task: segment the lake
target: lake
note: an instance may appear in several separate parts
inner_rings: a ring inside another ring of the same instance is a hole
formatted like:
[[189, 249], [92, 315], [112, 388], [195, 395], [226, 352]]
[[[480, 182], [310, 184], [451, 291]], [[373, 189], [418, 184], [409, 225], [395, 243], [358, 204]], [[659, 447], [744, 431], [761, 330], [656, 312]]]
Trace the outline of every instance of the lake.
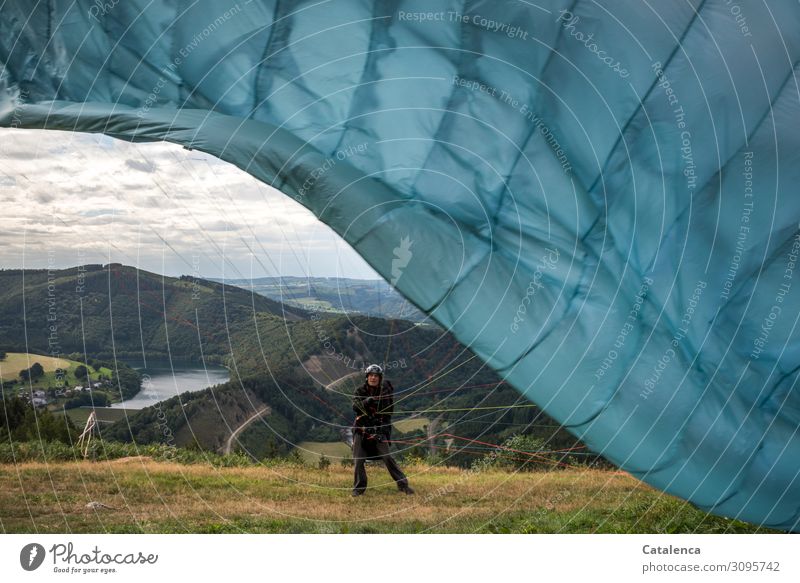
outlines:
[[123, 361], [139, 372], [143, 376], [142, 389], [134, 398], [118, 403], [112, 404], [110, 408], [138, 410], [144, 408], [182, 393], [202, 390], [208, 387], [229, 381], [230, 376], [227, 368], [209, 365], [204, 368], [196, 363], [173, 362], [158, 360], [148, 360], [146, 368], [141, 362]]

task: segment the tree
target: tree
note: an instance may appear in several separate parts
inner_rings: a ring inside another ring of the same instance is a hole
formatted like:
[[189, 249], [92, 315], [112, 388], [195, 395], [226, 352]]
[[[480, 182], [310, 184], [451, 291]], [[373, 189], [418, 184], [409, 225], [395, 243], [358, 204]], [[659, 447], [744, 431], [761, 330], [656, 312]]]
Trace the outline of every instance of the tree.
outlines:
[[0, 442], [17, 441], [49, 441], [54, 440], [69, 444], [75, 441], [78, 432], [67, 415], [56, 415], [46, 410], [36, 410], [30, 405], [17, 397], [13, 397], [0, 401]]
[[19, 377], [22, 381], [35, 380], [39, 378], [44, 375], [44, 369], [40, 363], [36, 362], [28, 369], [24, 369], [19, 372]]
[[5, 360], [7, 355], [5, 351], [0, 350], [0, 361]]
[[79, 395], [68, 400], [64, 404], [64, 410], [85, 406], [106, 407], [109, 403], [108, 397], [105, 393], [99, 392], [92, 393], [84, 392], [79, 394]]
[[121, 397], [123, 400], [132, 398], [140, 391], [142, 380], [140, 374], [133, 369], [124, 365], [120, 365], [116, 372], [114, 380], [117, 382], [121, 392]]
[[36, 362], [30, 367], [30, 379], [35, 380], [42, 377], [45, 372], [43, 367], [40, 363]]

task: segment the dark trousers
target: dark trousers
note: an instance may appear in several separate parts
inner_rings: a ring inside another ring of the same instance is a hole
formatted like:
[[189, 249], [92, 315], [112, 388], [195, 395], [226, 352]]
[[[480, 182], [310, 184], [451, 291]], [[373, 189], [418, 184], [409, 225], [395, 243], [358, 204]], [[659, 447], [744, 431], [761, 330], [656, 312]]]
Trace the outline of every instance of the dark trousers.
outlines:
[[367, 475], [365, 467], [365, 462], [367, 458], [381, 458], [385, 464], [388, 471], [397, 484], [398, 488], [402, 490], [408, 486], [408, 480], [397, 463], [389, 453], [389, 444], [383, 441], [380, 442], [376, 439], [368, 439], [357, 432], [353, 434], [353, 456], [355, 464], [354, 487], [354, 491], [364, 492], [367, 487]]

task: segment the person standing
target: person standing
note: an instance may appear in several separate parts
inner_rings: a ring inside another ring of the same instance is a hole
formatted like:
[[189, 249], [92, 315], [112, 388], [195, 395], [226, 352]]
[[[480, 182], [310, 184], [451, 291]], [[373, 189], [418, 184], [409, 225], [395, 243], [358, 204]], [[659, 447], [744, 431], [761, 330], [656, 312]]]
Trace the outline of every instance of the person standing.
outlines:
[[376, 364], [372, 364], [365, 369], [365, 383], [356, 390], [353, 399], [353, 409], [356, 414], [353, 430], [353, 456], [355, 464], [354, 481], [352, 496], [362, 495], [367, 487], [367, 477], [365, 465], [366, 458], [381, 458], [391, 476], [395, 481], [399, 490], [409, 495], [414, 494], [414, 490], [409, 486], [407, 478], [389, 452], [389, 441], [391, 434], [391, 416], [393, 412], [393, 387], [389, 381], [384, 381], [382, 368]]

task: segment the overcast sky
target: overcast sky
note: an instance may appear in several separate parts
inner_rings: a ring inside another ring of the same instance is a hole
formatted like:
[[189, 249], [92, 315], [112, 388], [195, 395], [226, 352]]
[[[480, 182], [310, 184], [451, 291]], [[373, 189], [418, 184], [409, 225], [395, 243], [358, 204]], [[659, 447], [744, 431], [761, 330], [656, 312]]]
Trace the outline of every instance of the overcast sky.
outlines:
[[203, 277], [241, 278], [282, 275], [378, 278], [377, 274], [339, 237], [296, 202], [231, 165], [207, 155], [167, 143], [133, 144], [103, 136], [50, 131], [0, 129], [0, 263], [0, 267], [48, 268], [48, 262], [58, 269], [83, 263], [117, 262], [168, 275], [194, 274]]

